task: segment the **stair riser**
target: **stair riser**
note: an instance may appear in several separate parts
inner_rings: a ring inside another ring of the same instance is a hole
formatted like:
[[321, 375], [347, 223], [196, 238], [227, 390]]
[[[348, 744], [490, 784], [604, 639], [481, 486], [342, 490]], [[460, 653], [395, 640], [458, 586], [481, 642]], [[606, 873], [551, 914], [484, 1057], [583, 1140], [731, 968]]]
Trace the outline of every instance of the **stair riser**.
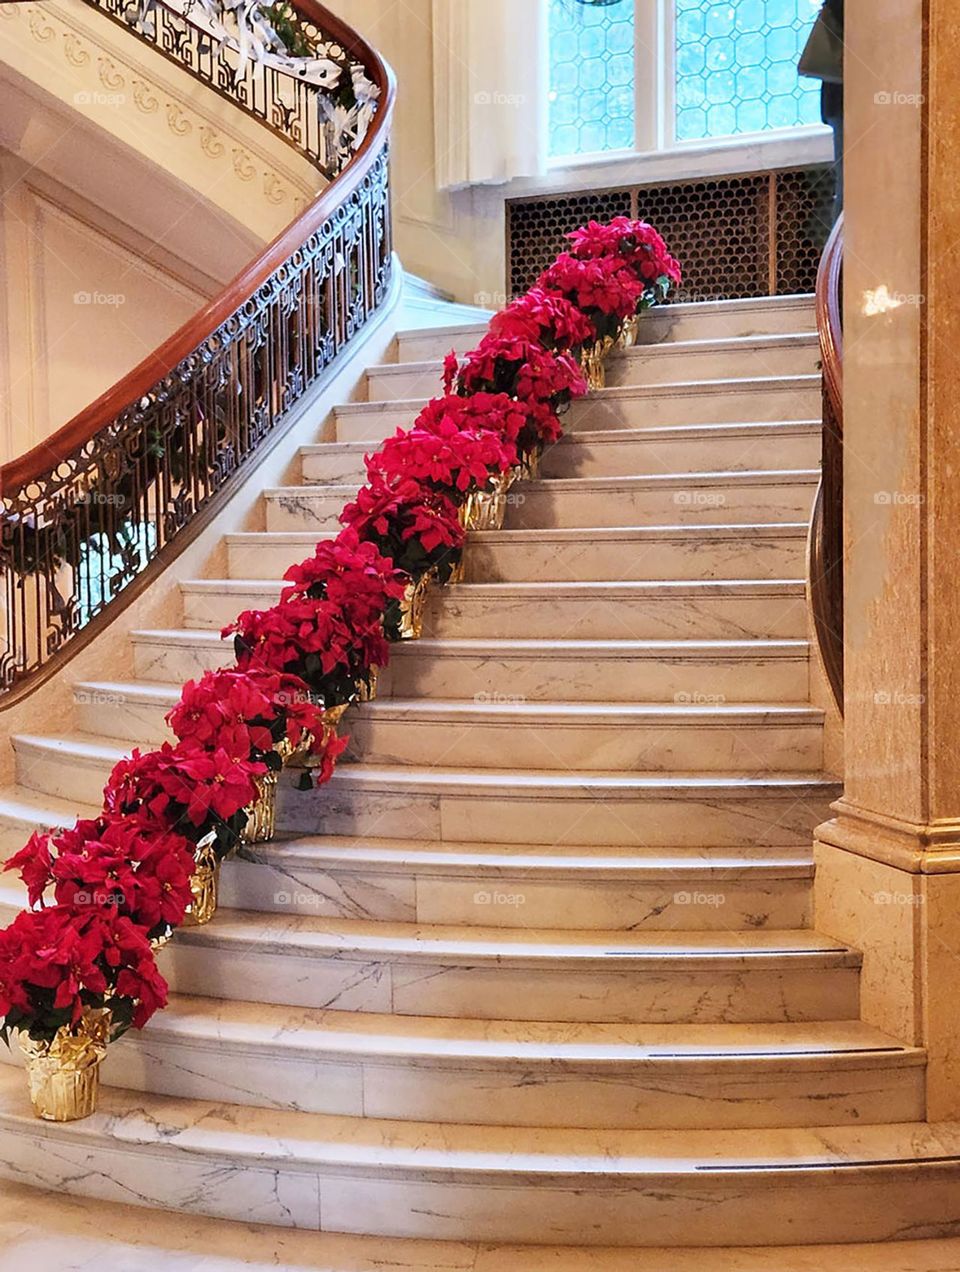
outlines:
[[[507, 529], [603, 528], [632, 526], [784, 523], [808, 521], [816, 487], [809, 482], [725, 483], [698, 484], [693, 479], [689, 484], [637, 489], [625, 487], [601, 488], [554, 487], [549, 481], [516, 488], [508, 495]], [[321, 487], [305, 487], [296, 494], [269, 495], [266, 499], [266, 528], [268, 532], [295, 531], [338, 532], [340, 514], [356, 493], [328, 493]]]
[[349, 1011], [494, 1020], [592, 1022], [600, 1023], [767, 1022], [851, 1019], [858, 1013], [858, 969], [837, 965], [837, 958], [785, 959], [780, 967], [716, 967], [683, 969], [681, 958], [675, 970], [622, 968], [605, 971], [572, 967], [460, 966], [430, 961], [298, 953], [236, 948], [230, 943], [218, 944], [214, 927], [196, 944], [184, 934], [162, 952], [159, 965], [176, 992], [237, 1000]]
[[[723, 310], [702, 305], [695, 309], [664, 307], [645, 314], [640, 329], [640, 344], [653, 346], [660, 342], [670, 343], [695, 340], [711, 340], [816, 331], [815, 308], [811, 300], [805, 299], [788, 305], [763, 307], [729, 307]], [[419, 332], [400, 335], [399, 342], [399, 362], [436, 360], [444, 358], [452, 347], [462, 354], [477, 346], [485, 329], [478, 326], [476, 330], [465, 334]]]
[[533, 1176], [506, 1172], [399, 1170], [388, 1165], [297, 1167], [281, 1158], [240, 1157], [229, 1162], [210, 1150], [178, 1151], [176, 1145], [148, 1146], [134, 1153], [123, 1141], [97, 1145], [96, 1170], [90, 1170], [91, 1145], [83, 1136], [19, 1122], [5, 1132], [2, 1176], [49, 1191], [130, 1201], [146, 1206], [253, 1223], [394, 1237], [537, 1244], [546, 1234], [555, 1245], [647, 1247], [778, 1245], [788, 1233], [792, 1239], [830, 1243], [894, 1240], [905, 1231], [942, 1238], [960, 1233], [956, 1212], [956, 1167], [933, 1164], [907, 1171], [894, 1165], [869, 1169], [713, 1171], [634, 1177], [598, 1186], [591, 1174]]
[[382, 780], [358, 780], [344, 765], [331, 785], [308, 793], [281, 788], [278, 819], [279, 828], [293, 833], [315, 834], [320, 826], [325, 834], [512, 844], [568, 844], [594, 846], [698, 847], [707, 835], [712, 846], [737, 847], [761, 843], [770, 847], [808, 847], [813, 829], [829, 816], [830, 796], [730, 794], [719, 798], [686, 794], [674, 799], [647, 794], [616, 798], [571, 792], [566, 799], [548, 791], [519, 794], [497, 788], [463, 793], [412, 792]]
[[418, 718], [414, 711], [406, 718], [385, 719], [382, 714], [356, 712], [345, 727], [350, 736], [350, 755], [372, 764], [463, 767], [642, 772], [817, 771], [822, 765], [822, 727], [818, 720], [807, 724], [781, 725], [668, 723], [596, 725], [540, 720], [527, 724], [508, 721], [499, 724], [476, 717], [458, 722]]
[[[331, 785], [305, 793], [282, 783], [278, 805], [278, 831], [299, 834], [355, 835], [392, 838], [523, 844], [625, 845], [693, 847], [702, 845], [707, 825], [711, 844], [720, 848], [762, 843], [773, 848], [808, 846], [813, 828], [829, 816], [829, 798], [734, 795], [719, 799], [686, 795], [671, 800], [644, 794], [617, 798], [573, 793], [565, 799], [549, 793], [521, 795], [506, 791], [449, 794], [392, 787], [382, 780], [355, 779], [349, 765], [341, 767]], [[16, 752], [17, 783], [32, 791], [97, 806], [113, 765], [109, 760], [20, 747]], [[497, 818], [490, 819], [490, 808], [497, 808]]]
[[[788, 345], [758, 348], [745, 342], [742, 347], [721, 351], [672, 353], [657, 349], [610, 357], [606, 363], [607, 384], [611, 387], [675, 383], [689, 381], [811, 374], [817, 370], [818, 349], [815, 341], [806, 345]], [[442, 371], [439, 360], [426, 367], [417, 366], [405, 372], [385, 371], [375, 367], [368, 375], [368, 397], [370, 401], [388, 401], [435, 396], [441, 391]]]
[[569, 582], [575, 580], [594, 582], [779, 579], [803, 577], [806, 546], [803, 536], [762, 538], [745, 532], [742, 538], [715, 539], [692, 535], [686, 539], [606, 540], [592, 538], [586, 533], [572, 540], [538, 539], [490, 542], [489, 537], [479, 532], [471, 537], [464, 556], [465, 581], [473, 583], [496, 582]]
[[549, 481], [519, 488], [508, 497], [506, 528], [520, 529], [679, 525], [804, 522], [809, 518], [816, 487], [808, 483], [714, 484], [635, 490], [624, 488], [605, 490], [553, 487]]
[[744, 652], [743, 659], [671, 658], [667, 653], [661, 658], [600, 657], [562, 658], [545, 652], [520, 656], [436, 655], [411, 644], [393, 653], [391, 665], [381, 679], [380, 695], [469, 698], [479, 695], [523, 695], [529, 700], [555, 700], [561, 684], [565, 701], [703, 701], [706, 693], [712, 701], [795, 702], [807, 700], [809, 685], [808, 657], [761, 659]]
[[[572, 540], [550, 539], [497, 540], [476, 531], [467, 544], [464, 565], [467, 582], [619, 581], [629, 580], [766, 579], [801, 577], [805, 569], [806, 534], [766, 536], [745, 531], [741, 535], [720, 540], [695, 534], [681, 539], [599, 539], [585, 534]], [[304, 546], [291, 550], [290, 545], [265, 538], [256, 546], [229, 547], [228, 575], [231, 579], [278, 581], [293, 560], [303, 558], [313, 550]]]
[[[819, 431], [808, 431], [711, 437], [698, 434], [688, 439], [671, 435], [663, 440], [626, 441], [578, 442], [575, 434], [546, 452], [543, 462], [544, 476], [563, 478], [593, 478], [663, 474], [687, 472], [768, 471], [815, 468], [820, 464], [821, 444]], [[321, 453], [309, 451], [301, 456], [301, 477], [306, 484], [361, 484], [367, 477], [362, 453], [342, 453], [332, 448]]]
[[[558, 657], [545, 648], [542, 654], [459, 654], [430, 652], [415, 642], [392, 651], [391, 665], [381, 673], [379, 696], [472, 698], [478, 695], [523, 694], [530, 700], [556, 700], [558, 684], [562, 684], [566, 701], [739, 701], [788, 703], [806, 701], [809, 689], [809, 659], [805, 652], [789, 658], [752, 657], [746, 649], [742, 658], [695, 658], [665, 655], [645, 658], [584, 656]], [[178, 685], [209, 667], [228, 664], [229, 649], [216, 654], [181, 642], [161, 646], [134, 642], [135, 666], [138, 679]]]
[[628, 879], [596, 881], [587, 870], [563, 879], [544, 878], [544, 873], [477, 867], [451, 874], [425, 866], [386, 873], [360, 867], [341, 866], [334, 870], [245, 860], [225, 863], [221, 887], [221, 903], [231, 908], [322, 917], [534, 930], [546, 928], [585, 931], [707, 931], [803, 929], [809, 925], [810, 879], [805, 876], [757, 880], [742, 877], [742, 866], [710, 874], [678, 871], [673, 879], [639, 883]]
[[[667, 723], [588, 725], [540, 720], [528, 726], [471, 718], [460, 724], [419, 719], [415, 711], [405, 719], [385, 720], [362, 710], [352, 712], [343, 730], [350, 735], [350, 756], [374, 763], [551, 769], [582, 768], [633, 771], [815, 771], [822, 762], [822, 728], [818, 721], [796, 725], [751, 724], [705, 727], [694, 722], [685, 726]], [[77, 724], [82, 731], [142, 743], [171, 739], [164, 717], [170, 705], [125, 701], [119, 693], [113, 702], [80, 692], [77, 705]]]
[[[521, 1065], [496, 1061], [474, 1066], [453, 1056], [442, 1061], [325, 1054], [300, 1057], [224, 1044], [209, 1047], [150, 1031], [144, 1035], [130, 1035], [113, 1046], [101, 1072], [106, 1085], [182, 1098], [319, 1114], [480, 1125], [622, 1129], [723, 1129], [892, 1123], [924, 1117], [923, 1068], [842, 1057], [776, 1063], [737, 1058], [722, 1064], [706, 1061], [642, 1061], [595, 1065], [533, 1059]], [[14, 1053], [3, 1052], [0, 1062], [15, 1062]]]
[[[562, 419], [565, 431], [665, 427], [745, 422], [755, 423], [818, 419], [821, 410], [820, 391], [814, 386], [794, 387], [789, 381], [753, 390], [736, 387], [708, 388], [672, 392], [627, 394], [617, 397], [595, 394], [573, 403]], [[410, 428], [423, 405], [420, 398], [416, 403], [378, 404], [335, 412], [337, 441], [345, 442], [382, 441], [400, 428]]]
[[820, 465], [821, 437], [810, 433], [786, 433], [769, 437], [747, 436], [705, 438], [701, 435], [684, 441], [672, 436], [664, 441], [580, 443], [561, 444], [547, 451], [543, 463], [544, 476], [560, 478], [590, 478], [714, 471], [812, 469]]
[[133, 643], [135, 676], [139, 679], [179, 685], [202, 674], [205, 670], [231, 666], [234, 662], [233, 646], [228, 642], [212, 645], [193, 645], [177, 642], [167, 644], [139, 641], [134, 636]]
[[[470, 598], [465, 589], [453, 590], [429, 604], [425, 618], [425, 636], [448, 639], [600, 639], [742, 639], [765, 638], [799, 639], [806, 636], [806, 615], [803, 598], [789, 595], [769, 597], [732, 596], [587, 600], [574, 597], [544, 601], [513, 598]], [[711, 683], [702, 687], [707, 692], [716, 692]]]

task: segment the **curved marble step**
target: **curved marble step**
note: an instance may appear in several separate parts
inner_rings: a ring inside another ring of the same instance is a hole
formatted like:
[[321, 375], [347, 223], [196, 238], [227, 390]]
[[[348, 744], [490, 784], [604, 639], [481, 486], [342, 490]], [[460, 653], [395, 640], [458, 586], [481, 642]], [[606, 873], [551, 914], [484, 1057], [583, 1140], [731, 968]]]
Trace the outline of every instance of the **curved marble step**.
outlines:
[[[340, 765], [329, 785], [308, 792], [293, 789], [294, 775], [286, 771], [280, 783], [278, 827], [290, 832], [514, 843], [568, 843], [657, 846], [703, 844], [708, 824], [710, 842], [718, 846], [765, 842], [773, 846], [808, 845], [812, 829], [828, 816], [829, 803], [840, 792], [835, 781], [804, 773], [639, 775], [611, 772], [434, 768], [378, 767], [364, 763]], [[83, 734], [58, 736], [14, 735], [17, 784], [39, 793], [96, 805], [113, 766], [131, 750], [128, 740], [94, 738]]]
[[216, 1272], [243, 1272], [269, 1267], [281, 1272], [301, 1272], [307, 1268], [336, 1272], [525, 1272], [708, 1272], [886, 1272], [955, 1272], [960, 1265], [960, 1239], [907, 1240], [858, 1245], [683, 1248], [612, 1249], [395, 1240], [282, 1229], [247, 1222], [233, 1223], [167, 1211], [162, 1224], [144, 1225], [143, 1209], [119, 1203], [45, 1192], [10, 1183], [0, 1198], [0, 1242], [14, 1269], [28, 1262], [35, 1272], [65, 1272], [69, 1269], [108, 1267], [134, 1272], [196, 1272], [214, 1257]]
[[[756, 422], [816, 419], [821, 411], [821, 379], [819, 373], [788, 376], [759, 376], [751, 378], [725, 378], [654, 385], [603, 388], [573, 402], [563, 417], [564, 431], [674, 427], [689, 424]], [[378, 443], [400, 428], [410, 427], [429, 399], [440, 391], [439, 387], [423, 396], [387, 402], [355, 402], [336, 407], [334, 413], [337, 441]]]
[[[480, 767], [587, 768], [633, 771], [811, 771], [821, 766], [823, 712], [811, 707], [714, 703], [622, 704], [529, 701], [520, 693], [497, 701], [388, 698], [354, 707], [342, 729], [350, 736], [350, 757], [378, 764], [399, 763]], [[74, 688], [78, 725], [83, 732], [139, 742], [157, 742], [171, 737], [163, 717], [181, 697], [178, 686], [84, 682]]]
[[[870, 1124], [923, 1119], [925, 1054], [856, 1021], [769, 1025], [638, 1026], [474, 1021], [298, 1009], [257, 1003], [175, 996], [143, 1033], [134, 1031], [110, 1049], [102, 1080], [112, 1086], [182, 1098], [223, 1101], [245, 1106], [347, 1116], [524, 1127], [687, 1129]], [[17, 1048], [0, 1053], [0, 1060], [17, 1061]]]
[[241, 859], [225, 863], [221, 885], [221, 902], [235, 908], [330, 917], [523, 929], [544, 927], [573, 930], [719, 931], [802, 928], [808, 926], [813, 867], [810, 851], [758, 848], [752, 850], [673, 849], [638, 851], [594, 848], [441, 843], [379, 839], [307, 837], [244, 848]]
[[[392, 647], [390, 666], [381, 672], [379, 696], [472, 698], [478, 695], [524, 695], [530, 700], [551, 700], [560, 682], [570, 700], [585, 701], [745, 701], [808, 702], [809, 693], [809, 646], [806, 640], [568, 640], [551, 638], [538, 640], [512, 639], [425, 639]], [[213, 631], [175, 629], [132, 632], [135, 674], [142, 680], [180, 684], [208, 668], [230, 663], [233, 649]]]
[[[509, 493], [506, 524], [509, 529], [577, 528], [710, 524], [720, 521], [731, 524], [794, 522], [808, 519], [819, 476], [819, 468], [786, 469], [781, 466], [768, 470], [670, 472], [639, 476], [553, 478], [522, 483]], [[357, 496], [357, 484], [325, 484], [269, 488], [263, 491], [267, 532], [314, 529], [319, 533], [337, 532], [342, 511]]]
[[253, 1222], [380, 1235], [485, 1241], [552, 1241], [580, 1246], [721, 1246], [748, 1239], [759, 1246], [789, 1239], [832, 1242], [957, 1233], [956, 1194], [960, 1172], [960, 1126], [915, 1123], [770, 1131], [607, 1131], [547, 1130], [395, 1122], [249, 1109], [149, 1096], [131, 1109], [128, 1093], [107, 1088], [99, 1114], [72, 1124], [40, 1123], [31, 1116], [19, 1073], [0, 1073], [0, 1171], [5, 1177], [51, 1189]]
[[[671, 581], [793, 578], [803, 574], [809, 528], [806, 521], [751, 525], [678, 525], [643, 527], [532, 529], [473, 532], [467, 544], [463, 561], [466, 581], [473, 582]], [[228, 574], [232, 580], [280, 581], [289, 566], [313, 555], [317, 542], [335, 537], [333, 532], [248, 532], [227, 536]]]
[[[625, 351], [618, 351], [607, 360], [607, 385], [612, 386], [661, 384], [741, 375], [745, 377], [809, 374], [817, 369], [819, 343], [815, 331], [743, 337], [737, 336], [672, 342], [662, 347], [641, 344]], [[367, 376], [368, 396], [370, 402], [433, 396], [442, 382], [442, 359], [378, 365], [369, 369]]]
[[395, 924], [223, 910], [207, 929], [184, 929], [160, 956], [161, 967], [173, 987], [183, 993], [351, 1011], [491, 1019], [666, 1023], [851, 1019], [858, 1015], [859, 954], [829, 939], [808, 931], [688, 932], [589, 932]]
[[[438, 639], [653, 640], [669, 638], [709, 640], [804, 639], [807, 633], [806, 593], [802, 579], [659, 582], [561, 582], [461, 584], [430, 594], [424, 617], [424, 635]], [[279, 599], [280, 584], [261, 580], [224, 580], [204, 579], [181, 582], [185, 627], [218, 631], [246, 608], [267, 608]]]

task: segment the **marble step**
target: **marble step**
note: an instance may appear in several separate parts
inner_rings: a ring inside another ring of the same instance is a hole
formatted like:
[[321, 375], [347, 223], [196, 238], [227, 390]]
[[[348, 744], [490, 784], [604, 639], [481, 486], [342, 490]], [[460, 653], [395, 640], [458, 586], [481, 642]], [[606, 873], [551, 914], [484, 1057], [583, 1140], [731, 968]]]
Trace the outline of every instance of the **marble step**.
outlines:
[[506, 528], [571, 528], [710, 524], [721, 521], [727, 524], [747, 524], [808, 521], [820, 476], [818, 468], [793, 470], [674, 473], [629, 477], [551, 479], [525, 483], [508, 496]]
[[[712, 524], [748, 524], [808, 521], [819, 478], [819, 469], [678, 473], [624, 477], [551, 479], [523, 483], [508, 494], [506, 528], [593, 528]], [[270, 488], [264, 491], [266, 531], [314, 530], [319, 534], [339, 531], [342, 509], [356, 498], [357, 486], [332, 484]]]
[[[829, 816], [829, 803], [839, 794], [836, 783], [819, 775], [794, 772], [761, 774], [577, 772], [527, 769], [382, 767], [356, 763], [340, 765], [330, 785], [307, 792], [293, 789], [294, 775], [287, 771], [281, 780], [278, 803], [278, 828], [289, 833], [376, 836], [405, 839], [530, 844], [542, 843], [657, 847], [702, 845], [706, 823], [711, 846], [724, 847], [764, 843], [772, 847], [807, 846], [813, 828]], [[82, 734], [13, 736], [17, 787], [47, 797], [97, 806], [112, 767], [132, 749], [129, 741]]]
[[[543, 470], [546, 477], [603, 477], [666, 474], [696, 471], [778, 470], [815, 468], [820, 462], [822, 425], [817, 421], [789, 421], [758, 424], [718, 424], [642, 429], [570, 432], [544, 454]], [[366, 479], [364, 459], [374, 448], [369, 442], [327, 442], [301, 447], [301, 476], [305, 484], [332, 485], [357, 485]]]
[[658, 1023], [722, 1023], [849, 1019], [858, 1017], [859, 955], [836, 942], [809, 931], [760, 929], [732, 933], [701, 931], [610, 932], [395, 924], [225, 910], [206, 929], [183, 929], [161, 955], [160, 966], [177, 992], [296, 1006], [460, 1019]]
[[471, 533], [464, 556], [464, 581], [472, 583], [517, 582], [616, 582], [630, 579], [647, 582], [696, 581], [747, 579], [762, 580], [793, 578], [803, 575], [809, 525], [803, 521], [748, 525], [673, 525], [663, 526], [502, 530]]
[[565, 1243], [581, 1247], [779, 1244], [786, 1235], [816, 1244], [897, 1238], [907, 1229], [915, 1235], [957, 1235], [956, 1196], [960, 1172], [960, 1126], [911, 1122], [875, 1126], [672, 1131], [476, 1127], [286, 1112], [146, 1095], [131, 1109], [128, 1092], [106, 1087], [98, 1114], [74, 1124], [41, 1123], [31, 1115], [20, 1073], [10, 1068], [0, 1075], [0, 1170], [5, 1178], [62, 1193], [136, 1200], [139, 1205], [279, 1226], [438, 1240]]
[[[388, 699], [355, 707], [344, 726], [351, 742], [349, 755], [381, 765], [398, 762], [486, 767], [586, 768], [639, 771], [815, 770], [822, 762], [822, 712], [810, 707], [720, 704], [594, 704], [573, 702], [529, 703], [518, 696], [514, 702], [405, 699]], [[163, 718], [181, 696], [177, 686], [85, 682], [75, 686], [76, 722], [83, 733], [156, 743], [171, 736]]]
[[[723, 378], [809, 374], [817, 370], [819, 342], [815, 331], [710, 340], [678, 341], [661, 345], [641, 345], [613, 355], [606, 361], [607, 383], [612, 386], [665, 383]], [[367, 372], [368, 400], [384, 401], [434, 396], [442, 390], [442, 359], [376, 365]]]
[[809, 691], [809, 648], [805, 641], [740, 640], [728, 641], [657, 640], [438, 640], [426, 639], [393, 647], [390, 666], [381, 673], [380, 696], [461, 698], [511, 702], [519, 696], [528, 701], [552, 700], [559, 683], [570, 700], [619, 702], [654, 701], [706, 703], [732, 701], [807, 702]]
[[[645, 581], [796, 578], [804, 573], [809, 524], [802, 521], [747, 525], [701, 524], [660, 526], [510, 530], [471, 533], [463, 556], [466, 582], [602, 581], [616, 582], [628, 578]], [[245, 532], [227, 536], [228, 574], [235, 580], [279, 580], [290, 565], [311, 556], [318, 540], [334, 537], [332, 532]]]
[[[801, 579], [656, 582], [608, 582], [466, 583], [435, 590], [428, 599], [424, 617], [424, 636], [446, 639], [655, 639], [668, 637], [706, 639], [802, 638], [808, 632], [805, 587]], [[218, 632], [244, 610], [275, 605], [280, 595], [280, 584], [262, 580], [202, 580], [180, 582], [185, 627]]]
[[[860, 954], [831, 939], [807, 930], [748, 929], [743, 931], [597, 931], [425, 925], [320, 918], [315, 916], [232, 910], [221, 907], [214, 922], [202, 928], [182, 928], [158, 956], [159, 967], [175, 993], [298, 1007], [459, 1019], [659, 1025], [765, 1023], [848, 1020], [858, 1018]], [[0, 886], [0, 918], [8, 923], [24, 904], [22, 887]]]
[[[923, 1120], [925, 1054], [857, 1021], [768, 1025], [643, 1026], [473, 1021], [313, 1010], [207, 998], [174, 997], [143, 1033], [131, 1033], [111, 1049], [101, 1075], [106, 1084], [132, 1091], [294, 1112], [413, 1121], [527, 1127], [689, 1130], [872, 1124]], [[16, 1051], [0, 1053], [0, 1060], [17, 1060]]]
[[856, 1245], [622, 1249], [400, 1240], [332, 1234], [205, 1218], [189, 1213], [167, 1211], [162, 1224], [144, 1225], [143, 1209], [116, 1201], [104, 1202], [7, 1183], [0, 1198], [0, 1240], [12, 1270], [29, 1264], [34, 1272], [70, 1272], [107, 1267], [129, 1272], [197, 1272], [214, 1258], [216, 1272], [244, 1272], [269, 1267], [278, 1272], [301, 1272], [307, 1268], [336, 1272], [536, 1272], [721, 1272], [911, 1272], [956, 1272], [960, 1265], [960, 1239], [888, 1241]]
[[[804, 640], [615, 640], [422, 640], [393, 646], [390, 666], [381, 671], [379, 696], [505, 699], [552, 700], [561, 682], [568, 699], [580, 701], [684, 701], [704, 703], [734, 701], [807, 702], [809, 690], [809, 644]], [[232, 662], [232, 646], [215, 632], [195, 629], [134, 631], [131, 635], [136, 676], [142, 681], [181, 684], [207, 669]]]
[[592, 846], [700, 847], [708, 835], [711, 847], [809, 847], [813, 829], [830, 816], [829, 805], [839, 794], [838, 784], [817, 774], [647, 774], [445, 768], [377, 767], [365, 763], [341, 765], [330, 785], [308, 792], [292, 790], [290, 775], [284, 776], [279, 793], [278, 826], [290, 834], [370, 835], [389, 838], [524, 844], [580, 844]]
[[821, 767], [823, 715], [819, 710], [795, 706], [747, 708], [739, 705], [534, 703], [463, 702], [456, 700], [387, 699], [358, 707], [349, 719], [350, 756], [381, 766], [401, 763], [489, 768], [532, 768], [548, 770], [600, 769], [633, 772], [813, 771]]
[[240, 909], [341, 918], [524, 929], [718, 931], [802, 928], [808, 926], [812, 861], [810, 848], [770, 848], [762, 844], [745, 848], [715, 849], [699, 847], [657, 849], [537, 845], [498, 845], [308, 835], [245, 848], [240, 857], [224, 864], [221, 889], [222, 903]]
[[[821, 376], [805, 375], [695, 381], [661, 385], [612, 387], [594, 391], [572, 404], [562, 418], [565, 431], [673, 427], [717, 423], [762, 422], [817, 419], [821, 409]], [[350, 403], [335, 408], [336, 437], [339, 442], [380, 442], [400, 428], [409, 428], [432, 394], [418, 398], [392, 401]]]
[[[640, 345], [670, 344], [674, 342], [754, 337], [776, 334], [808, 333], [816, 331], [815, 307], [811, 295], [792, 296], [673, 304], [655, 309], [646, 313], [640, 326]], [[463, 354], [474, 348], [487, 330], [486, 323], [478, 322], [417, 330], [401, 331], [398, 336], [398, 361], [403, 362], [442, 359], [452, 348]]]

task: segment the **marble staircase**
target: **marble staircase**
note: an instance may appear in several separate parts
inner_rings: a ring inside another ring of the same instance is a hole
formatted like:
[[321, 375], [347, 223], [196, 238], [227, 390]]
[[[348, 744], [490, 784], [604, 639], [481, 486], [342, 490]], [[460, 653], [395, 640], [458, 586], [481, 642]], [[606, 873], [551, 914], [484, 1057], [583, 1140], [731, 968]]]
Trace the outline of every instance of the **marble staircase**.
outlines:
[[[945, 1268], [939, 1241], [918, 1262], [914, 1242], [900, 1264], [776, 1254], [779, 1246], [886, 1241], [959, 1234], [960, 1128], [925, 1123], [924, 1053], [860, 1021], [858, 952], [817, 932], [811, 920], [812, 834], [840, 787], [824, 766], [824, 713], [812, 699], [803, 551], [819, 461], [819, 375], [810, 297], [674, 306], [646, 317], [642, 345], [611, 360], [609, 387], [574, 406], [540, 480], [515, 489], [505, 531], [475, 534], [466, 553], [466, 580], [431, 600], [422, 641], [397, 648], [376, 700], [349, 715], [350, 750], [329, 788], [281, 792], [281, 837], [224, 865], [221, 913], [210, 927], [182, 931], [161, 956], [174, 993], [170, 1009], [108, 1056], [102, 1112], [86, 1122], [54, 1127], [32, 1120], [19, 1072], [0, 1070], [0, 1174], [35, 1188], [75, 1192], [90, 1207], [121, 1202], [179, 1212], [177, 1226], [212, 1218], [227, 1259], [241, 1223], [359, 1235], [374, 1243], [276, 1233], [273, 1250], [340, 1272], [355, 1268]], [[16, 735], [16, 785], [0, 793], [0, 849], [13, 851], [31, 829], [64, 823], [94, 807], [111, 766], [134, 745], [156, 744], [182, 680], [231, 659], [218, 630], [241, 609], [275, 601], [282, 570], [336, 530], [336, 515], [362, 479], [364, 454], [437, 392], [443, 354], [469, 349], [483, 327], [458, 321], [401, 333], [394, 363], [369, 369], [367, 399], [336, 409], [336, 439], [303, 446], [297, 483], [263, 491], [261, 524], [226, 538], [224, 578], [181, 579], [182, 625], [132, 633], [131, 676], [77, 680], [73, 713], [59, 732]], [[0, 894], [5, 917], [23, 902], [9, 881]]]

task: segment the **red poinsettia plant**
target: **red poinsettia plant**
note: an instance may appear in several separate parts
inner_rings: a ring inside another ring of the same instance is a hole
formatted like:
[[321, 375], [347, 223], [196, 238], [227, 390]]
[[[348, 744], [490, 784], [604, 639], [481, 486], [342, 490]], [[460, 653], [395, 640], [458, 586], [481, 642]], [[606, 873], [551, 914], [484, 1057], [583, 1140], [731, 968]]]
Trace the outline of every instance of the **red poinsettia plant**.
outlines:
[[236, 848], [247, 819], [245, 809], [257, 795], [256, 778], [267, 773], [267, 764], [230, 753], [221, 746], [205, 747], [190, 739], [173, 746], [167, 742], [153, 752], [141, 753], [138, 749], [115, 766], [104, 789], [105, 813], [138, 818], [155, 833], [174, 831], [195, 845], [210, 844], [220, 860]]
[[456, 504], [462, 503], [470, 492], [487, 488], [491, 480], [509, 471], [517, 462], [516, 445], [494, 430], [462, 427], [453, 418], [440, 416], [430, 429], [415, 427], [409, 430], [400, 430], [365, 462], [370, 479], [381, 478], [386, 485], [395, 485], [407, 479], [415, 481], [448, 498]]
[[151, 822], [144, 823], [136, 817], [105, 814], [95, 819], [82, 819], [69, 829], [32, 835], [26, 846], [7, 863], [5, 870], [19, 870], [32, 908], [45, 907], [51, 889], [56, 904], [81, 910], [90, 907], [114, 910], [145, 931], [149, 940], [164, 939], [182, 923], [191, 900], [190, 879], [194, 869], [194, 845], [188, 838], [171, 831], [158, 831]]
[[[398, 568], [415, 581], [432, 571], [441, 583], [447, 581], [460, 558], [466, 535], [460, 523], [457, 505], [447, 496], [416, 480], [406, 479], [390, 482], [375, 472], [358, 493], [356, 501], [346, 506], [340, 520], [356, 531], [362, 539], [374, 543], [383, 555], [390, 557]], [[391, 639], [395, 639], [399, 626], [399, 602], [390, 607], [385, 626]]]
[[593, 328], [588, 318], [580, 308], [559, 292], [537, 285], [522, 296], [514, 300], [492, 318], [489, 327], [491, 335], [510, 340], [524, 340], [539, 344], [547, 350], [571, 351], [578, 349], [594, 338]]
[[140, 1029], [167, 1001], [167, 984], [156, 967], [155, 955], [142, 928], [114, 908], [59, 904], [22, 912], [0, 936], [0, 1036], [8, 1044], [12, 1032], [23, 1032], [36, 1042], [51, 1042], [61, 1028], [73, 1029], [87, 1010], [110, 1010], [112, 1039], [134, 1026]]

